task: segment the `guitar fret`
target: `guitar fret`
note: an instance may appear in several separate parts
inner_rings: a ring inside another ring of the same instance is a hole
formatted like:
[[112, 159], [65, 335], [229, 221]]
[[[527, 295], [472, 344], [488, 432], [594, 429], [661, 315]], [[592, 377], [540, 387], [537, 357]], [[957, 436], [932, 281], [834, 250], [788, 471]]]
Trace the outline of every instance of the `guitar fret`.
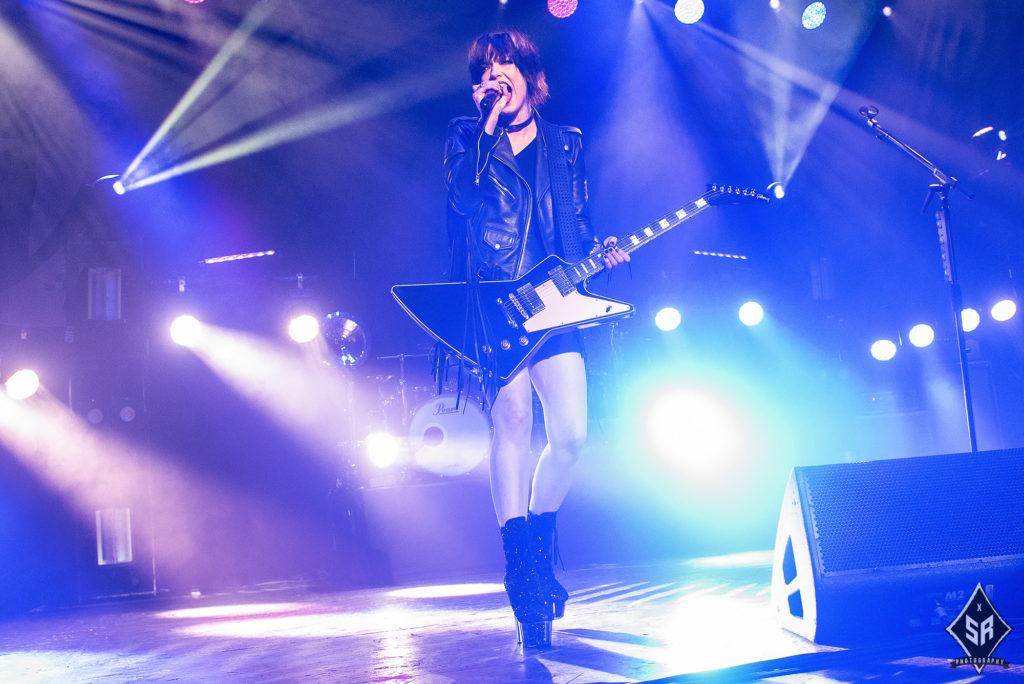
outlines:
[[[730, 186], [709, 185], [707, 193], [696, 200], [662, 217], [655, 222], [626, 235], [619, 243], [619, 248], [628, 254], [669, 230], [690, 219], [711, 205], [722, 203], [723, 198], [739, 202], [738, 198], [768, 202], [767, 198], [753, 190], [744, 190], [738, 187]], [[591, 277], [605, 268], [603, 261], [588, 257], [572, 266], [572, 276], [568, 279], [575, 285]]]

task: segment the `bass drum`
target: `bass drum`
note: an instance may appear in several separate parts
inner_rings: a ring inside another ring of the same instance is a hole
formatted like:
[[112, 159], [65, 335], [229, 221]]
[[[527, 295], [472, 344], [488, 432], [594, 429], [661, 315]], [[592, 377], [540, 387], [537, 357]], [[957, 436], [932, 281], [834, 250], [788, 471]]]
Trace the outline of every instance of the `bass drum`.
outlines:
[[442, 394], [433, 397], [418, 408], [411, 421], [409, 431], [409, 446], [415, 463], [426, 470], [442, 476], [455, 476], [464, 474], [476, 468], [490, 451], [491, 429], [490, 421], [477, 404], [463, 397], [456, 408], [456, 394]]

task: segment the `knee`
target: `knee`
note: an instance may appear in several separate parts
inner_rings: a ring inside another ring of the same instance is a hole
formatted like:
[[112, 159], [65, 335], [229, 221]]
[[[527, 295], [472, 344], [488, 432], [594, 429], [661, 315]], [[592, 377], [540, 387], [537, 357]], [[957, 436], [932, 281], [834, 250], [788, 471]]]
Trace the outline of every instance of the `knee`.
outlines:
[[550, 440], [549, 444], [552, 457], [569, 465], [575, 464], [579, 459], [583, 452], [586, 440], [586, 430], [583, 428], [559, 436]]
[[528, 450], [532, 425], [532, 409], [530, 405], [523, 406], [516, 404], [508, 404], [503, 406], [501, 412], [492, 412], [492, 421], [494, 429], [494, 444], [499, 450], [506, 445], [518, 448], [525, 444]]

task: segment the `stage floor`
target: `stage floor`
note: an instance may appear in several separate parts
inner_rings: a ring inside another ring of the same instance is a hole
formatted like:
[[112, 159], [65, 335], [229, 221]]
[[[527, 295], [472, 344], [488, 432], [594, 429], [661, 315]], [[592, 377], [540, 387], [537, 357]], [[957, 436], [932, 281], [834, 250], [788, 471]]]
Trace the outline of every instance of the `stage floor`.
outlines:
[[[770, 553], [762, 552], [718, 559], [593, 567], [561, 574], [572, 596], [565, 618], [556, 622], [552, 648], [524, 653], [516, 645], [511, 614], [497, 576], [463, 577], [451, 584], [377, 588], [345, 591], [314, 591], [297, 582], [262, 585], [235, 593], [189, 598], [136, 600], [25, 615], [0, 622], [0, 682], [105, 682], [138, 681], [224, 682], [411, 682], [429, 684], [506, 682], [549, 683], [736, 681], [813, 682], [895, 681], [962, 682], [979, 679], [972, 667], [949, 668], [950, 659], [964, 655], [957, 644], [945, 634], [852, 650], [821, 647], [777, 628], [769, 601]], [[988, 666], [981, 676], [1000, 681], [1024, 676], [1024, 629], [1017, 628], [994, 654], [1011, 662], [1010, 669]]]

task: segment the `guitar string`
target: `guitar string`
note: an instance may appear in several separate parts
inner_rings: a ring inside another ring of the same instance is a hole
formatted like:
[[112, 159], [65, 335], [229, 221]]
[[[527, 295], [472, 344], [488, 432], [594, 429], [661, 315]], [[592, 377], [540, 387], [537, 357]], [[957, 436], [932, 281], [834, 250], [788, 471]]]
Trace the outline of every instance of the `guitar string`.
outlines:
[[[701, 200], [705, 201], [716, 193], [708, 192], [696, 201], [683, 206], [680, 210], [673, 211], [627, 235], [618, 241], [617, 245], [620, 249], [628, 254], [688, 220], [705, 210], [712, 205], [706, 203], [698, 205]], [[567, 275], [574, 285], [581, 282], [605, 269], [604, 261], [599, 253], [587, 257], [565, 269]], [[685, 212], [682, 217], [678, 216], [679, 211]], [[660, 225], [663, 221], [668, 222], [667, 226]], [[647, 229], [651, 230], [651, 235], [646, 234]], [[634, 243], [633, 237], [638, 238]], [[588, 267], [592, 263], [594, 267]]]

